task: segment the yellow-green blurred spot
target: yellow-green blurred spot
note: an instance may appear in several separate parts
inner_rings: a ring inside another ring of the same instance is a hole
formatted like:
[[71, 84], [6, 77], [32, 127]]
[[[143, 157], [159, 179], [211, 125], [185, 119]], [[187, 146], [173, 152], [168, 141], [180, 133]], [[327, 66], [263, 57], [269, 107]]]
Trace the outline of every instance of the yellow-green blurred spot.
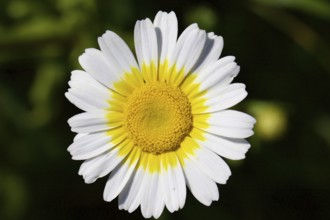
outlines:
[[289, 8], [299, 10], [303, 12], [312, 14], [315, 16], [323, 18], [329, 20], [330, 18], [330, 5], [329, 1], [325, 0], [275, 0], [277, 1], [271, 0], [252, 0], [261, 4], [268, 5], [274, 7], [281, 8], [281, 7], [285, 8]]
[[10, 1], [7, 7], [7, 12], [10, 17], [15, 18], [20, 18], [28, 14], [30, 10], [30, 6], [29, 6], [28, 2], [24, 1]]
[[217, 23], [217, 16], [211, 7], [204, 5], [200, 5], [202, 6], [198, 6], [189, 11], [188, 12], [185, 18], [185, 20], [187, 24], [196, 23], [203, 29], [209, 30], [214, 29]]
[[330, 144], [330, 115], [322, 115], [317, 118], [315, 122], [314, 127], [317, 133], [326, 141], [329, 146]]
[[30, 126], [34, 127], [42, 125], [46, 123], [51, 119], [53, 110], [52, 109], [53, 103], [52, 99], [54, 94], [53, 93], [59, 83], [63, 80], [63, 76], [65, 72], [62, 65], [54, 62], [49, 62], [40, 65], [37, 72], [36, 77], [30, 91], [29, 96], [31, 102], [33, 106], [33, 109], [29, 117]]
[[256, 136], [266, 140], [275, 140], [281, 138], [285, 132], [287, 128], [288, 124], [287, 118], [287, 114], [284, 109], [281, 105], [275, 103], [269, 102], [253, 101], [255, 102], [250, 102], [248, 108], [250, 113], [256, 118], [257, 122], [254, 129]]
[[78, 6], [83, 1], [79, 0], [69, 0], [71, 1], [65, 0], [60, 0], [56, 1], [56, 4], [59, 9], [65, 11], [65, 10], [69, 10], [73, 8]]
[[8, 172], [0, 171], [0, 192], [1, 198], [5, 201], [0, 207], [0, 219], [21, 219], [25, 212], [27, 207], [26, 198], [27, 190], [23, 181], [16, 175], [12, 173], [7, 171]]

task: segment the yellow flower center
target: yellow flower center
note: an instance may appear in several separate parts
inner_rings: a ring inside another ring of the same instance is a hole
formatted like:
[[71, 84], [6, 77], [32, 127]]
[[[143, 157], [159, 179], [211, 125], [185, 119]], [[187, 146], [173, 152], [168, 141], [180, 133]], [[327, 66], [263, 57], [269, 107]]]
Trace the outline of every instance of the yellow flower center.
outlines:
[[136, 146], [140, 147], [143, 151], [155, 154], [176, 150], [184, 138], [189, 132], [191, 130], [192, 120], [191, 106], [186, 96], [179, 88], [171, 86], [164, 82], [152, 82], [144, 85], [133, 92], [128, 99], [128, 102], [124, 110], [125, 122], [125, 126], [128, 130], [129, 136], [133, 141]]

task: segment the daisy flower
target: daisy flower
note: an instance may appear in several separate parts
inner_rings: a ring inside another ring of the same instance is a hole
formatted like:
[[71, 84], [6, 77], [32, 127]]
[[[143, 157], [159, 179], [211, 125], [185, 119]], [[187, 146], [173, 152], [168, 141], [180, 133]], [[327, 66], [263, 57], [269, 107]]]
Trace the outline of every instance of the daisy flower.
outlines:
[[149, 19], [137, 21], [134, 31], [136, 59], [126, 43], [115, 32], [107, 31], [97, 39], [100, 49], [88, 49], [78, 58], [83, 70], [74, 70], [69, 81], [70, 88], [65, 95], [69, 101], [85, 112], [74, 116], [67, 121], [73, 132], [78, 133], [68, 149], [74, 160], [84, 160], [79, 171], [86, 183], [91, 183], [109, 174], [103, 194], [104, 200], [109, 202], [118, 197], [119, 208], [132, 212], [140, 206], [142, 214], [145, 218], [153, 217], [158, 218], [166, 207], [171, 213], [184, 207], [187, 192], [186, 185], [197, 200], [207, 206], [219, 199], [217, 184], [225, 184], [232, 172], [222, 157], [234, 160], [243, 159], [250, 145], [245, 139], [253, 134], [254, 118], [242, 112], [227, 109], [238, 103], [246, 97], [245, 85], [241, 83], [231, 83], [240, 70], [233, 56], [227, 56], [219, 59], [223, 46], [223, 38], [212, 33], [207, 33], [194, 24], [186, 28], [178, 38], [178, 23], [175, 13], [158, 12], [153, 22]]

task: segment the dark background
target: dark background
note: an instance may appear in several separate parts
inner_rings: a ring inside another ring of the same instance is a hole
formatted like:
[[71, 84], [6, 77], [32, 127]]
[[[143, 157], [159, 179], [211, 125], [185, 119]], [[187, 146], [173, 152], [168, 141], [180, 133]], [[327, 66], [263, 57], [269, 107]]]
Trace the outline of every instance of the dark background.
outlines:
[[147, 17], [153, 19], [158, 10], [175, 11], [179, 20], [180, 32], [191, 23], [197, 22], [200, 27], [224, 37], [225, 44], [223, 55], [235, 55], [242, 71], [235, 81], [246, 83], [249, 96], [237, 107], [257, 118], [254, 137], [250, 138], [252, 146], [244, 161], [228, 161], [233, 174], [226, 185], [219, 185], [220, 200], [207, 207], [199, 203], [189, 193], [184, 209], [172, 214], [165, 210], [160, 219], [221, 219], [225, 220], [248, 219], [330, 219], [330, 109], [329, 105], [330, 61], [330, 2], [326, 0], [280, 0], [220, 1], [180, 1], [174, 0], [160, 1], [106, 0], [102, 1], [80, 0], [0, 0], [0, 7], [0, 219], [8, 220], [25, 219], [141, 219], [140, 209], [132, 214], [118, 210], [117, 200], [109, 203], [103, 201], [103, 191], [106, 177], [88, 186], [77, 173], [81, 162], [72, 160], [66, 149], [70, 144], [74, 136], [66, 122], [68, 118], [80, 111], [64, 98], [71, 70], [80, 69], [77, 58], [87, 47], [97, 47], [97, 38], [108, 29], [115, 31], [133, 48], [133, 32], [135, 21]]

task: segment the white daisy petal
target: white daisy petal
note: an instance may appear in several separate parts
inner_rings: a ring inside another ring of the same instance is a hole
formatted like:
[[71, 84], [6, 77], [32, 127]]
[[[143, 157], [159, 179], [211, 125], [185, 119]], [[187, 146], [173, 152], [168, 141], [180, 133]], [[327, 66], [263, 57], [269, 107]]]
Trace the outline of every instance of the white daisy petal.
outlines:
[[97, 93], [98, 91], [103, 98], [104, 94], [108, 94], [109, 90], [109, 89], [100, 83], [88, 73], [84, 71], [80, 70], [73, 70], [71, 73], [71, 79], [70, 77], [69, 85], [72, 87], [70, 84], [72, 82], [78, 82], [83, 85], [92, 86], [90, 87], [92, 90], [96, 90]]
[[81, 70], [73, 70], [72, 72], [71, 70], [71, 75], [70, 80], [73, 81], [77, 81], [89, 83], [94, 84], [94, 83], [98, 86], [103, 84], [98, 83], [93, 77], [86, 72]]
[[179, 208], [178, 200], [176, 199], [177, 197], [174, 192], [176, 191], [170, 189], [177, 188], [174, 186], [173, 185], [177, 182], [173, 181], [172, 180], [172, 169], [167, 170], [169, 171], [162, 170], [162, 171], [160, 175], [161, 180], [163, 189], [166, 193], [164, 194], [165, 200], [165, 204], [169, 212], [173, 213], [173, 212], [178, 210]]
[[109, 120], [106, 115], [109, 114], [105, 111], [100, 110], [98, 111], [90, 112], [86, 112], [78, 114], [72, 117], [68, 120], [69, 125], [71, 126], [71, 130], [74, 132], [88, 133], [108, 130], [115, 127], [109, 124]]
[[173, 175], [174, 177], [177, 181], [177, 189], [178, 187], [177, 197], [179, 201], [179, 207], [180, 209], [184, 207], [185, 202], [186, 198], [186, 184], [182, 168], [183, 167], [179, 166], [177, 168], [173, 170], [174, 174]]
[[119, 209], [124, 209], [130, 212], [132, 212], [137, 209], [139, 205], [141, 200], [141, 195], [140, 197], [139, 193], [144, 175], [144, 170], [140, 168], [134, 172], [126, 185], [122, 191], [119, 195], [118, 200], [119, 205]]
[[[223, 78], [220, 79], [222, 80], [219, 80], [217, 85], [215, 86], [218, 87], [219, 87], [219, 88], [227, 85], [231, 83], [235, 77], [239, 74], [240, 70], [240, 66], [236, 66], [236, 68], [230, 73]], [[215, 87], [211, 87], [214, 88], [215, 88]]]
[[92, 111], [96, 109], [95, 106], [94, 106], [90, 104], [78, 97], [69, 92], [66, 92], [65, 95], [66, 98], [73, 104], [80, 109], [86, 111]]
[[246, 153], [250, 147], [250, 146], [249, 142], [243, 139], [236, 139], [223, 137], [216, 135], [211, 134], [209, 133], [205, 133], [204, 136], [205, 136], [205, 140], [204, 141], [200, 141], [199, 144], [211, 150], [221, 156], [232, 160], [237, 160], [244, 159]]
[[87, 133], [80, 133], [76, 134], [73, 140], [75, 142], [76, 141], [82, 137], [83, 137], [85, 136], [89, 134]]
[[206, 38], [206, 32], [199, 29], [197, 25], [193, 24], [188, 27], [184, 31], [180, 36], [175, 47], [173, 57], [170, 61], [170, 65], [174, 65], [175, 64], [178, 70], [184, 69], [184, 75], [185, 75], [190, 72], [200, 56], [204, 46]]
[[145, 218], [149, 218], [152, 217], [154, 210], [154, 206], [159, 198], [159, 179], [157, 173], [150, 173], [146, 172], [144, 179], [144, 185], [145, 183], [143, 195], [141, 203], [141, 210], [142, 214]]
[[208, 65], [213, 63], [217, 61], [222, 51], [223, 47], [223, 38], [220, 36], [218, 36], [213, 33], [208, 33], [206, 38], [204, 47], [195, 65], [191, 71], [192, 72], [198, 72]]
[[129, 205], [128, 200], [129, 202], [128, 196], [129, 198], [129, 193], [133, 186], [132, 187], [133, 180], [137, 174], [136, 170], [135, 172], [133, 172], [126, 184], [122, 191], [121, 192], [118, 196], [118, 206], [120, 210], [125, 209], [123, 210], [128, 210]]
[[72, 156], [72, 159], [77, 160], [83, 160], [91, 158], [96, 156], [106, 151], [106, 150], [110, 150], [110, 149], [115, 146], [111, 143], [111, 138], [104, 132], [97, 132], [99, 133], [94, 133], [85, 135], [75, 140], [68, 148], [68, 150]]
[[[162, 184], [164, 188], [165, 196], [165, 204], [168, 210], [171, 212], [177, 211], [178, 209], [183, 207], [185, 203], [186, 195], [186, 190], [185, 181], [182, 169], [179, 163], [179, 159], [175, 156], [176, 164], [177, 162], [178, 166], [165, 169], [166, 168], [162, 167], [161, 176], [160, 176]], [[164, 159], [166, 159], [166, 163], [168, 163], [168, 157]]]
[[[145, 193], [145, 188], [148, 187], [149, 178], [147, 177], [150, 177], [147, 172], [149, 171], [145, 171], [142, 167], [141, 170], [141, 176], [137, 176], [136, 183], [139, 187], [138, 189], [134, 189], [134, 190], [132, 193], [133, 198], [131, 200], [129, 205], [128, 212], [132, 212], [137, 209], [142, 202], [144, 195], [145, 197], [144, 191]], [[134, 185], [134, 182], [133, 183]]]
[[122, 161], [120, 165], [119, 165], [112, 171], [110, 176], [106, 184], [104, 191], [104, 200], [109, 202], [111, 201], [118, 196], [118, 195], [123, 189], [130, 178], [133, 172], [138, 161], [140, 155], [140, 151], [135, 150], [130, 156], [131, 156], [133, 157], [132, 161], [128, 162], [126, 161]]
[[79, 108], [85, 111], [92, 111], [96, 109], [103, 108], [107, 108], [109, 105], [107, 101], [109, 97], [109, 89], [108, 89], [98, 82], [89, 74], [84, 71], [78, 70], [74, 70], [71, 74], [71, 80], [69, 81], [70, 89], [65, 95], [69, 100]]
[[87, 160], [83, 162], [81, 166], [79, 171], [79, 175], [82, 175], [85, 181], [85, 183], [91, 183], [95, 182], [98, 178], [101, 178], [108, 174], [124, 159], [125, 155], [119, 155], [118, 150], [117, 148], [113, 148], [113, 149], [98, 156]]
[[205, 95], [206, 100], [205, 105], [209, 107], [202, 112], [206, 113], [210, 113], [223, 110], [231, 107], [242, 101], [247, 95], [247, 93], [245, 89], [245, 85], [241, 83], [235, 83], [227, 86], [222, 89], [223, 90], [216, 89], [208, 91]]
[[217, 112], [210, 114], [210, 118], [208, 119], [210, 126], [206, 129], [205, 130], [210, 133], [226, 137], [233, 138], [245, 138], [249, 137], [254, 134], [253, 133], [252, 129], [255, 122], [256, 122], [254, 118], [247, 114], [240, 112], [232, 110], [227, 110], [223, 111]]
[[221, 184], [225, 184], [231, 174], [230, 168], [228, 166], [219, 156], [205, 148], [202, 148], [195, 151], [196, 157], [191, 158], [206, 175], [214, 181]]
[[213, 201], [217, 201], [219, 198], [219, 194], [216, 183], [203, 173], [200, 169], [196, 163], [189, 159], [186, 159], [183, 167], [186, 181], [187, 185], [191, 192], [198, 201], [207, 206], [209, 206], [212, 202]]
[[154, 20], [154, 24], [157, 36], [158, 47], [159, 59], [159, 63], [164, 63], [166, 58], [167, 59], [171, 59], [176, 43], [178, 31], [178, 24], [176, 16], [174, 12], [167, 13], [165, 12], [160, 12], [162, 11], [158, 12]]
[[[220, 69], [229, 64], [234, 63], [235, 59], [235, 57], [233, 56], [226, 56], [214, 62], [209, 65], [205, 65], [199, 72], [195, 71], [196, 73], [196, 81], [199, 83], [203, 84], [205, 80], [206, 80], [212, 75], [216, 73], [218, 73], [219, 69]], [[230, 74], [229, 77], [231, 76]], [[227, 76], [228, 78], [228, 75]]]
[[130, 72], [132, 68], [138, 68], [138, 66], [134, 57], [134, 56], [131, 51], [127, 45], [118, 35], [111, 31], [105, 31], [107, 32], [101, 36], [103, 37], [99, 37], [98, 40], [99, 45], [103, 53], [106, 55], [107, 59], [117, 74], [122, 75], [126, 72]]
[[[109, 102], [108, 104], [107, 100], [109, 97], [110, 93], [109, 92], [105, 93], [100, 92], [95, 89], [91, 85], [87, 84], [83, 84], [76, 81], [72, 82], [70, 81], [71, 88], [67, 91], [73, 95], [71, 96], [73, 96], [85, 103], [89, 105], [94, 109], [105, 109], [109, 107]], [[88, 109], [89, 111], [92, 109]]]
[[113, 83], [119, 80], [120, 76], [109, 62], [104, 54], [100, 50], [94, 49], [86, 49], [84, 54], [82, 54], [79, 58], [79, 62], [86, 72], [88, 72], [94, 78], [99, 82], [109, 88], [113, 88]]
[[210, 65], [210, 68], [208, 68], [205, 71], [209, 70], [210, 71], [207, 75], [209, 76], [201, 83], [201, 88], [200, 88], [202, 91], [207, 90], [215, 86], [219, 87], [219, 85], [229, 77], [232, 78], [236, 76], [237, 74], [236, 75], [237, 70], [239, 67], [236, 62], [231, 62], [227, 64], [223, 65], [222, 64], [218, 64], [222, 62], [217, 62], [213, 64], [215, 65]]
[[157, 172], [149, 173], [151, 172], [146, 172], [144, 176], [145, 180], [143, 183], [144, 187], [143, 186], [144, 191], [142, 191], [141, 208], [142, 215], [146, 218], [151, 218], [149, 217], [154, 216], [154, 218], [158, 218], [162, 212], [165, 206], [164, 195], [160, 174]]
[[157, 67], [158, 61], [158, 49], [156, 33], [155, 29], [150, 19], [144, 19], [146, 20], [137, 21], [134, 31], [134, 37], [136, 53], [140, 68], [145, 64], [145, 65], [149, 65], [153, 62]]
[[158, 185], [156, 187], [157, 192], [156, 193], [155, 200], [153, 206], [153, 216], [155, 219], [159, 218], [163, 211], [165, 206], [165, 200], [164, 196], [165, 192], [164, 193], [162, 185], [163, 183], [161, 181], [160, 174], [156, 174], [158, 175]]

